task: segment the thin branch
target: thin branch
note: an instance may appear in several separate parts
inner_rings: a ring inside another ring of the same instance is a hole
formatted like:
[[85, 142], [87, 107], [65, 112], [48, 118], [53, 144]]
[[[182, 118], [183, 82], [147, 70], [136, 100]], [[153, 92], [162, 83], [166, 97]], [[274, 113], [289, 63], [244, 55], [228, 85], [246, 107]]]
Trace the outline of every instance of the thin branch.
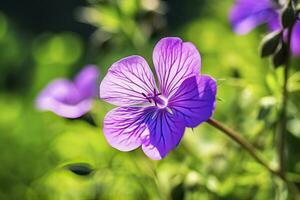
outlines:
[[288, 28], [287, 49], [287, 57], [286, 62], [284, 68], [284, 72], [283, 77], [284, 75], [284, 81], [282, 91], [282, 105], [279, 119], [278, 123], [278, 127], [277, 132], [278, 130], [277, 137], [277, 146], [279, 161], [279, 172], [283, 175], [281, 176], [285, 176], [285, 161], [286, 163], [285, 156], [285, 137], [287, 122], [287, 112], [288, 92], [288, 79], [290, 60], [290, 55], [291, 41], [293, 26], [292, 26]]
[[220, 122], [214, 119], [210, 118], [207, 122], [208, 123], [214, 127], [218, 129], [224, 133], [240, 145], [246, 150], [247, 150], [250, 155], [258, 162], [268, 170], [272, 173], [278, 176], [278, 171], [275, 170], [271, 168], [265, 160], [260, 156], [258, 154], [255, 148], [252, 144], [248, 142], [243, 138], [236, 132], [226, 127]]
[[270, 167], [268, 163], [264, 158], [260, 156], [253, 145], [240, 136], [240, 134], [228, 128], [220, 122], [214, 119], [210, 118], [207, 122], [215, 128], [219, 130], [224, 133], [233, 140], [246, 150], [255, 160], [263, 166], [270, 172], [281, 179], [283, 181], [284, 181], [290, 190], [295, 196], [295, 199], [299, 200], [300, 197], [299, 192], [297, 187], [294, 183], [289, 181], [279, 170], [276, 170]]

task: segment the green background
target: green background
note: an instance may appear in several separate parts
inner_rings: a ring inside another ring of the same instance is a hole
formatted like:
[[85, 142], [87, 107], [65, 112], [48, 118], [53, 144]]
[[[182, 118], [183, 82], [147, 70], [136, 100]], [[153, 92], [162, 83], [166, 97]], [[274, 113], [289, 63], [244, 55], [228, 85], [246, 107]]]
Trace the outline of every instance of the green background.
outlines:
[[[112, 63], [126, 56], [137, 54], [145, 57], [151, 66], [152, 49], [160, 38], [168, 36], [177, 36], [196, 45], [202, 57], [202, 73], [212, 75], [218, 82], [218, 100], [214, 117], [236, 130], [259, 150], [272, 166], [277, 166], [275, 130], [281, 101], [282, 75], [282, 68], [273, 69], [268, 59], [260, 59], [259, 54], [259, 43], [266, 31], [263, 26], [244, 36], [238, 36], [232, 32], [228, 19], [228, 13], [234, 1], [228, 0], [188, 0], [182, 1], [136, 0], [40, 1], [36, 0], [22, 1], [0, 1], [0, 199], [15, 200], [44, 200], [153, 199], [185, 199], [189, 200], [222, 199], [291, 199], [283, 182], [269, 173], [241, 148], [222, 133], [205, 123], [194, 129], [187, 129], [181, 143], [167, 157], [160, 161], [152, 161], [139, 149], [129, 153], [119, 152], [108, 145], [101, 130], [104, 116], [113, 107], [97, 98], [91, 114], [96, 121], [97, 127], [91, 125], [85, 121], [63, 119], [50, 112], [38, 112], [35, 107], [35, 99], [41, 90], [51, 81], [57, 78], [72, 78], [85, 64], [95, 64], [99, 67], [101, 80]], [[286, 157], [289, 178], [300, 185], [300, 70], [299, 59], [293, 58], [289, 81], [288, 126]], [[87, 162], [96, 170], [91, 175], [82, 177], [67, 170], [62, 166], [76, 162]]]

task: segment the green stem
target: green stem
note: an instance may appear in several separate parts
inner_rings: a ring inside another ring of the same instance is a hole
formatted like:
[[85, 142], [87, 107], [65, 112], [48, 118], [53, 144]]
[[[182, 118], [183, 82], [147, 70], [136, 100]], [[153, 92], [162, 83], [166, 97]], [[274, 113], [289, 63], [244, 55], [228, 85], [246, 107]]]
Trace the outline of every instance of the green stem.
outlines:
[[207, 122], [208, 123], [214, 127], [218, 129], [224, 133], [236, 142], [246, 150], [247, 150], [250, 155], [258, 162], [263, 166], [269, 171], [274, 174], [278, 176], [279, 175], [277, 171], [271, 168], [268, 164], [257, 152], [255, 148], [252, 144], [248, 142], [243, 138], [236, 132], [226, 127], [220, 122], [214, 119], [210, 118]]
[[288, 180], [279, 170], [276, 170], [270, 167], [266, 160], [258, 154], [255, 147], [250, 143], [240, 136], [240, 134], [228, 128], [220, 122], [214, 119], [210, 118], [207, 122], [215, 128], [219, 130], [224, 133], [233, 140], [246, 150], [254, 159], [264, 167], [271, 173], [278, 177], [283, 181], [284, 181], [290, 190], [292, 192], [293, 192], [297, 200], [300, 198], [298, 189], [296, 185]]
[[284, 79], [282, 91], [282, 103], [280, 115], [278, 123], [278, 129], [277, 142], [278, 147], [279, 167], [279, 172], [283, 175], [281, 176], [285, 176], [285, 161], [286, 163], [285, 154], [285, 139], [287, 123], [287, 112], [288, 92], [288, 78], [290, 61], [290, 57], [291, 39], [292, 34], [293, 26], [292, 26], [288, 28], [287, 48], [287, 57], [286, 62], [284, 68], [283, 76]]

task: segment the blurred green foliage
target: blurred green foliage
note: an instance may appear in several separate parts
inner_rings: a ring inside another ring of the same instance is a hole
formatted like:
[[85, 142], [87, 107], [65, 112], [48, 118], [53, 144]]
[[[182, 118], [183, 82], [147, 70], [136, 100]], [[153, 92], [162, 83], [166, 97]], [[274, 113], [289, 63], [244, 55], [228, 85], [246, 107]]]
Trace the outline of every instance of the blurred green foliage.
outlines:
[[[163, 36], [178, 36], [195, 44], [202, 55], [202, 73], [212, 75], [218, 82], [218, 97], [217, 108], [214, 116], [242, 134], [249, 142], [253, 143], [272, 164], [276, 166], [275, 128], [281, 101], [282, 69], [273, 69], [269, 61], [259, 59], [258, 47], [264, 31], [264, 27], [245, 36], [237, 36], [232, 32], [227, 19], [228, 12], [233, 0], [187, 1], [201, 6], [201, 12], [178, 27], [169, 27], [166, 20], [175, 20], [176, 10], [171, 10], [173, 1], [122, 0], [89, 0], [87, 6], [78, 8], [74, 17], [97, 28], [87, 41], [79, 33], [67, 31], [51, 32], [45, 31], [30, 37], [26, 36], [26, 31], [19, 27], [13, 20], [0, 10], [0, 153], [0, 199], [60, 200], [119, 199], [185, 199], [189, 200], [222, 199], [292, 199], [284, 183], [271, 175], [236, 144], [205, 123], [193, 130], [187, 129], [182, 142], [170, 155], [160, 161], [151, 161], [139, 150], [127, 153], [117, 151], [108, 145], [101, 130], [104, 116], [113, 107], [96, 98], [92, 114], [98, 127], [92, 126], [85, 121], [63, 119], [49, 112], [41, 113], [35, 109], [35, 98], [40, 90], [50, 81], [56, 78], [71, 77], [85, 64], [94, 63], [99, 66], [102, 78], [111, 64], [122, 57], [134, 54], [142, 55], [151, 63], [151, 53], [156, 42]], [[300, 185], [300, 82], [299, 59], [294, 58], [289, 83], [290, 101], [288, 107], [289, 112], [287, 145], [288, 177], [296, 183]], [[95, 170], [89, 176], [79, 176], [63, 167], [72, 163], [88, 163]], [[190, 16], [189, 10], [185, 10], [186, 16]], [[180, 2], [184, 8], [184, 2]]]

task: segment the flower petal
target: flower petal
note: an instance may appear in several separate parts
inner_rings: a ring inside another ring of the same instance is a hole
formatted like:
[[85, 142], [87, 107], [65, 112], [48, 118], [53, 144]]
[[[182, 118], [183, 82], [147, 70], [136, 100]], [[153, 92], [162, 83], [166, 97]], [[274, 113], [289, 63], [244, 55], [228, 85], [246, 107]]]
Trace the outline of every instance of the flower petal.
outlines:
[[99, 75], [99, 71], [97, 67], [93, 65], [88, 65], [80, 71], [78, 75], [76, 76], [74, 81], [76, 86], [78, 89], [83, 99], [84, 98], [88, 98], [95, 97], [97, 94], [97, 80]]
[[249, 0], [238, 0], [231, 10], [229, 18], [235, 32], [239, 34], [245, 34], [249, 32], [258, 25], [272, 21], [276, 18], [278, 21], [278, 15], [277, 11], [273, 8], [272, 3], [270, 0], [261, 0], [257, 1]]
[[278, 30], [281, 28], [280, 17], [278, 13], [274, 13], [274, 17], [273, 17], [269, 20], [268, 21], [268, 30], [271, 32]]
[[169, 38], [164, 38], [159, 41], [154, 49], [153, 54], [153, 60], [156, 71], [160, 85], [160, 92], [166, 97], [170, 96], [175, 93], [175, 92], [183, 81], [187, 78], [199, 74], [201, 65], [201, 59], [198, 51], [195, 46], [191, 43], [187, 42], [183, 42], [180, 38], [172, 37], [167, 37]]
[[113, 147], [119, 150], [124, 151], [130, 151], [139, 147], [142, 143], [141, 139], [142, 135], [149, 135], [149, 130], [144, 122], [146, 118], [150, 116], [153, 111], [154, 107], [120, 107], [112, 110], [105, 116], [104, 123], [103, 131], [106, 138], [109, 144]]
[[295, 25], [293, 29], [291, 43], [291, 49], [294, 56], [300, 56], [300, 22], [298, 21]]
[[145, 121], [149, 130], [149, 135], [145, 135], [145, 137], [143, 137], [143, 141], [142, 148], [145, 154], [153, 160], [157, 160], [161, 159], [167, 155], [169, 151], [173, 149], [177, 146], [181, 139], [184, 133], [185, 127], [183, 122], [178, 118], [174, 115], [169, 112], [165, 109], [159, 109], [152, 113], [152, 117]]
[[139, 56], [130, 56], [119, 61], [113, 64], [108, 71], [100, 86], [100, 98], [101, 98], [110, 103], [119, 106], [125, 106], [137, 104], [146, 103], [147, 99], [141, 94], [144, 93], [145, 95], [152, 94], [156, 87], [154, 78], [152, 73], [145, 59]]
[[36, 101], [38, 109], [51, 111], [63, 117], [70, 118], [77, 118], [83, 115], [88, 112], [91, 108], [92, 103], [90, 99], [82, 100], [80, 94], [77, 89], [73, 83], [67, 80], [56, 80], [52, 82], [41, 92]]
[[178, 115], [185, 121], [185, 125], [192, 128], [197, 126], [201, 123], [208, 120], [211, 116], [213, 112], [215, 107], [216, 93], [217, 88], [215, 80], [210, 77], [205, 75], [195, 76], [185, 80], [175, 94], [173, 95], [169, 101], [169, 105], [172, 110], [174, 114]]

